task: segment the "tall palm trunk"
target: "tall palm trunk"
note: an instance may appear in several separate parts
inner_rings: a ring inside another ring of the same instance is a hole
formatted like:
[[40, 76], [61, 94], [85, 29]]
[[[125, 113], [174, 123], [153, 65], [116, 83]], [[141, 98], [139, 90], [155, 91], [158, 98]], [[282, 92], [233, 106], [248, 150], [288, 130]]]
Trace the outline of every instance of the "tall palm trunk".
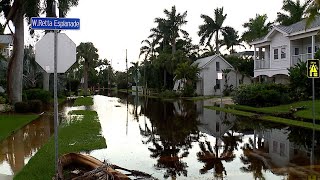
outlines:
[[24, 45], [24, 16], [23, 7], [19, 7], [17, 11], [15, 16], [13, 20], [13, 24], [15, 28], [14, 40], [13, 43], [14, 45], [13, 50], [13, 54], [10, 61], [8, 66], [7, 87], [9, 99], [9, 103], [13, 104], [17, 102], [22, 101], [22, 87], [23, 71], [23, 67]]
[[172, 41], [172, 54], [173, 56], [176, 52], [176, 41], [174, 38]]
[[88, 94], [88, 62], [89, 61], [85, 60], [84, 65], [84, 95], [87, 96]]
[[219, 39], [218, 41], [219, 34], [218, 36], [219, 31], [217, 29], [216, 34], [215, 44], [216, 48], [216, 54], [219, 54], [219, 41], [218, 43]]

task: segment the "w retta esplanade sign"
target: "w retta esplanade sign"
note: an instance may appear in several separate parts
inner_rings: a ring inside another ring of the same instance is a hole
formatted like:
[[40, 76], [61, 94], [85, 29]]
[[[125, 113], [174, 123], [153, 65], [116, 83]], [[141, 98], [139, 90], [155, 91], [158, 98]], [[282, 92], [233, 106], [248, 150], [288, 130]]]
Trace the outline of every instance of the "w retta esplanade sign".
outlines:
[[31, 23], [32, 29], [51, 30], [79, 30], [80, 28], [80, 19], [78, 18], [47, 18], [49, 17], [43, 18], [38, 17], [34, 17], [31, 19]]

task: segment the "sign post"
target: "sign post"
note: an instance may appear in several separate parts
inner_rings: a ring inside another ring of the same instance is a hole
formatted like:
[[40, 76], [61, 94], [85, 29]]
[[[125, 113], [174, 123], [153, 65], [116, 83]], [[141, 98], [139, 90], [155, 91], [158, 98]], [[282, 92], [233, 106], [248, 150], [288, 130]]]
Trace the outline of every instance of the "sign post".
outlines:
[[[314, 79], [320, 77], [320, 68], [319, 70], [320, 63], [318, 59], [308, 59], [307, 64], [307, 74], [308, 78], [312, 78], [312, 111], [313, 121], [313, 125], [314, 127], [315, 126], [315, 83]], [[314, 149], [315, 141], [314, 143], [315, 130], [313, 127], [313, 140], [312, 145], [311, 159], [311, 163], [313, 166], [314, 162]]]
[[[220, 81], [220, 96], [221, 102], [220, 103], [220, 107], [222, 107], [222, 92], [221, 88], [222, 90], [221, 83]], [[222, 80], [223, 78], [223, 74], [221, 73], [217, 73], [217, 78], [218, 80]]]
[[[52, 33], [47, 33], [36, 45], [36, 62], [48, 73], [54, 73], [54, 128], [55, 150], [55, 172], [57, 177], [58, 167], [58, 128], [59, 124], [58, 117], [58, 109], [57, 86], [57, 73], [63, 73], [73, 65], [76, 60], [76, 47], [74, 43], [64, 34], [58, 33], [58, 30], [80, 30], [80, 19], [74, 18], [47, 18], [33, 17], [31, 20], [31, 28], [35, 30], [54, 30], [53, 37], [52, 39]], [[54, 5], [54, 13], [56, 8]]]

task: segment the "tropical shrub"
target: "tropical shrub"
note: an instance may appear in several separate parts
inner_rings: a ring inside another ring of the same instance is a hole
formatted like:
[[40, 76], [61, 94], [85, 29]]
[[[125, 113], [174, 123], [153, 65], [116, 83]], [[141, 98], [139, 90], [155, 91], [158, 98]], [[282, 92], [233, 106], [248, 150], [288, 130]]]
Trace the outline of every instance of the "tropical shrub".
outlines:
[[234, 102], [241, 105], [245, 105], [257, 107], [274, 106], [274, 105], [285, 104], [290, 102], [289, 93], [289, 88], [285, 85], [281, 84], [269, 83], [259, 83], [255, 84], [243, 85], [236, 89], [234, 93], [233, 98]]
[[178, 94], [176, 92], [168, 90], [166, 90], [164, 91], [159, 94], [161, 98], [174, 98], [178, 97]]
[[50, 92], [40, 89], [28, 89], [30, 90], [26, 90], [25, 92], [28, 100], [41, 100], [43, 104], [44, 103], [47, 104], [47, 102], [48, 104], [51, 98], [51, 96]]
[[14, 104], [14, 108], [15, 112], [20, 113], [25, 113], [29, 112], [29, 106], [27, 102], [18, 102]]
[[195, 96], [195, 88], [191, 85], [186, 84], [188, 85], [184, 86], [183, 90], [181, 92], [181, 96], [186, 97], [191, 97]]
[[42, 112], [43, 107], [42, 106], [42, 101], [40, 100], [30, 100], [28, 103], [29, 107], [29, 111], [34, 113], [38, 113]]

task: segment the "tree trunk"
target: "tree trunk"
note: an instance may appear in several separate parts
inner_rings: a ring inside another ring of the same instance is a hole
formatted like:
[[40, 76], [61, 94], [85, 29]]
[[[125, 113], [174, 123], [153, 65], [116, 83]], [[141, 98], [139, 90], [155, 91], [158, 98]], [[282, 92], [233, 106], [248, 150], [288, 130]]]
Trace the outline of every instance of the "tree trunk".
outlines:
[[48, 91], [49, 91], [49, 84], [50, 74], [46, 72], [43, 72], [43, 90]]
[[164, 77], [164, 88], [166, 88], [166, 73], [167, 75], [166, 70], [164, 66], [164, 72], [163, 70], [164, 75], [163, 73]]
[[174, 38], [172, 41], [172, 54], [173, 56], [176, 52], [176, 41]]
[[215, 41], [216, 49], [216, 54], [219, 54], [219, 44], [218, 40], [219, 34], [218, 36], [218, 31], [216, 31], [216, 37]]
[[88, 64], [87, 60], [85, 60], [84, 65], [84, 95], [87, 96], [88, 94]]
[[22, 101], [22, 87], [23, 71], [23, 67], [24, 45], [24, 18], [23, 7], [19, 7], [14, 18], [13, 23], [15, 30], [13, 46], [13, 54], [10, 61], [8, 66], [7, 85], [7, 90], [10, 104], [14, 104], [17, 102]]

